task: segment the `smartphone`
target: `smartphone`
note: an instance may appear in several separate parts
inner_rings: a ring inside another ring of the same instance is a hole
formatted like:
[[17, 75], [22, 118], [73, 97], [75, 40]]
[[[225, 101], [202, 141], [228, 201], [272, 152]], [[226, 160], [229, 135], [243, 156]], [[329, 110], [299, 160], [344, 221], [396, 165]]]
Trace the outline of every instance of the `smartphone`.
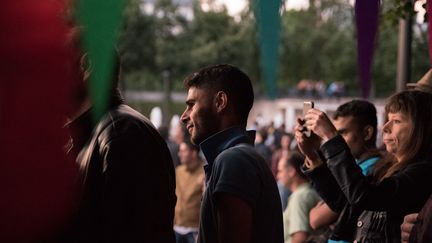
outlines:
[[[314, 108], [314, 102], [312, 101], [305, 101], [303, 104], [303, 120], [306, 114], [310, 109]], [[304, 128], [304, 134], [308, 137], [312, 136], [311, 135], [311, 131], [305, 127]]]

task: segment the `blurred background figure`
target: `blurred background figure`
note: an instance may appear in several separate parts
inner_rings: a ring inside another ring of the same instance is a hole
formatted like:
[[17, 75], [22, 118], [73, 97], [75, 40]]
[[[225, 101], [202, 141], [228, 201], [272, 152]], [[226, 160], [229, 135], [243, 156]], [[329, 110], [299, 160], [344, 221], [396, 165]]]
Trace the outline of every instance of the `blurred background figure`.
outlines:
[[176, 167], [180, 164], [179, 155], [178, 157], [179, 146], [169, 135], [169, 128], [166, 126], [163, 125], [158, 128], [158, 131], [162, 137], [165, 141], [167, 145], [170, 152], [170, 154], [172, 158], [174, 167]]
[[291, 146], [293, 135], [289, 133], [284, 132], [280, 132], [278, 136], [275, 137], [279, 138], [276, 146], [278, 148], [273, 152], [272, 157], [271, 169], [274, 175], [277, 180], [278, 188], [281, 199], [282, 209], [285, 209], [287, 205], [288, 199], [291, 193], [288, 187], [284, 186], [283, 182], [280, 181], [277, 177], [279, 165], [280, 161], [288, 159], [292, 153]]
[[272, 155], [272, 151], [271, 150], [264, 142], [267, 138], [267, 133], [265, 129], [260, 129], [256, 131], [255, 144], [255, 148], [260, 155], [266, 160], [267, 165], [271, 168]]
[[302, 173], [301, 168], [305, 159], [299, 152], [292, 152], [286, 157], [282, 157], [278, 165], [278, 172], [277, 177], [279, 182], [280, 182], [292, 192], [289, 198], [287, 206], [283, 213], [284, 229], [284, 235], [285, 243], [303, 243], [312, 232], [309, 221], [309, 213], [311, 209], [320, 199], [317, 193], [310, 185], [306, 176]]
[[346, 91], [345, 85], [343, 82], [339, 81], [333, 81], [328, 87], [327, 91], [327, 95], [330, 97], [340, 98], [345, 95]]
[[190, 140], [188, 138], [180, 144], [178, 155], [180, 159], [180, 164], [176, 169], [176, 189], [177, 203], [175, 209], [174, 229], [177, 243], [192, 243], [196, 242], [198, 232], [199, 220], [199, 216], [204, 185], [204, 176], [203, 161], [200, 156], [198, 146], [192, 144]]

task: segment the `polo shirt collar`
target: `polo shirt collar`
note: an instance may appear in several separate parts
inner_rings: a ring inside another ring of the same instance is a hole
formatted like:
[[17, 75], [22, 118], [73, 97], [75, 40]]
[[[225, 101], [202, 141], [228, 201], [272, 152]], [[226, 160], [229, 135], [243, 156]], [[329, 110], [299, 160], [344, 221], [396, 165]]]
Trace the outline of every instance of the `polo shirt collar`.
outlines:
[[245, 143], [249, 144], [253, 146], [255, 138], [255, 131], [246, 131], [244, 128], [237, 126], [231, 127], [214, 134], [203, 141], [200, 145], [201, 150], [206, 158], [205, 166], [209, 165], [211, 167], [214, 161], [219, 154], [223, 151], [240, 143]]

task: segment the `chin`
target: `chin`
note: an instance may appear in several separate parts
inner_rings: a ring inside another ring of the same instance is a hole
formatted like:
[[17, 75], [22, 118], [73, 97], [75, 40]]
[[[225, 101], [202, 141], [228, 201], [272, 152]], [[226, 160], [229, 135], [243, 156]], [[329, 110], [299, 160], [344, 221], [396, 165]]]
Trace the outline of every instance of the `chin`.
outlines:
[[192, 143], [193, 144], [197, 146], [202, 142], [200, 141], [196, 138], [197, 137], [191, 136], [190, 140]]

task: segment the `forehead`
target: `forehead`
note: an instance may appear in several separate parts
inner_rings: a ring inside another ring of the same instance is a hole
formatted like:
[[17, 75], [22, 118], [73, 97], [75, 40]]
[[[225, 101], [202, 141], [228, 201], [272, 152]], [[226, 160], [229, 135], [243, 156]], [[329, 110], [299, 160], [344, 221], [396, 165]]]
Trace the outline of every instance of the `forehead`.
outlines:
[[187, 97], [187, 101], [192, 100], [196, 100], [194, 101], [201, 100], [208, 98], [210, 95], [211, 94], [210, 91], [195, 87], [190, 87], [188, 91]]
[[357, 124], [353, 116], [339, 116], [339, 117], [333, 120], [333, 123], [336, 128], [336, 129], [340, 130], [341, 129], [347, 129], [355, 127], [357, 127]]
[[393, 119], [391, 118], [396, 119], [396, 118], [399, 119], [408, 120], [408, 118], [409, 118], [407, 114], [400, 112], [389, 112], [388, 115], [387, 115], [389, 119]]

